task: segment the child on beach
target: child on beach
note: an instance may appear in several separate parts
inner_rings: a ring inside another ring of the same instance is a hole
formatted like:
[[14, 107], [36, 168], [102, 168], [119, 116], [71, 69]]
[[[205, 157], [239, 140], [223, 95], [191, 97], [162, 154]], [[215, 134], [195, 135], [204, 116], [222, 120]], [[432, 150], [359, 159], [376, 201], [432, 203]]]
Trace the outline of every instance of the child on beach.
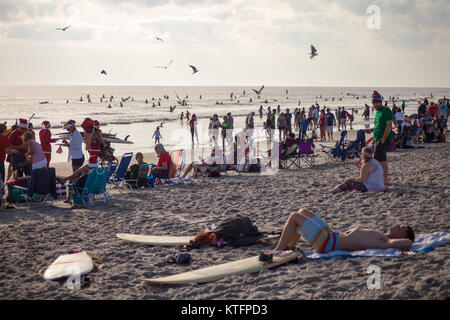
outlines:
[[154, 136], [155, 140], [155, 144], [161, 143], [160, 142], [161, 137], [162, 139], [162, 135], [160, 133], [159, 127], [157, 127], [156, 132], [155, 130], [153, 137], [152, 135], [152, 139]]

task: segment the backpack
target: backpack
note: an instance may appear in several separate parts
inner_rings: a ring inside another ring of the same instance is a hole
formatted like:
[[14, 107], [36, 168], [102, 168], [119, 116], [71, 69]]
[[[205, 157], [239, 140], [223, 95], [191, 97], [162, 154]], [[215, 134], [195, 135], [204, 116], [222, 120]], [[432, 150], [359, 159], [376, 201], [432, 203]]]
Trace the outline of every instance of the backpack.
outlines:
[[254, 243], [264, 235], [258, 231], [257, 227], [252, 224], [251, 220], [247, 217], [237, 216], [226, 220], [218, 226], [214, 232], [221, 237], [225, 241], [229, 244], [234, 247], [239, 247], [249, 245]]

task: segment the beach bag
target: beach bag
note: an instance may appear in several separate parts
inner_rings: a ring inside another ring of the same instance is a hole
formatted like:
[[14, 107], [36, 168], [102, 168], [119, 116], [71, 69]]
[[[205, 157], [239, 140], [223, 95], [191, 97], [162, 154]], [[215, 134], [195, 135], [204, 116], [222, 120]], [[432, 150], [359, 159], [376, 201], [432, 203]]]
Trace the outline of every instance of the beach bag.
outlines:
[[215, 233], [220, 236], [223, 240], [229, 244], [234, 247], [239, 247], [249, 245], [254, 243], [264, 235], [258, 231], [257, 227], [253, 225], [250, 219], [246, 217], [237, 216], [237, 217], [227, 219], [223, 223], [219, 224], [215, 230]]

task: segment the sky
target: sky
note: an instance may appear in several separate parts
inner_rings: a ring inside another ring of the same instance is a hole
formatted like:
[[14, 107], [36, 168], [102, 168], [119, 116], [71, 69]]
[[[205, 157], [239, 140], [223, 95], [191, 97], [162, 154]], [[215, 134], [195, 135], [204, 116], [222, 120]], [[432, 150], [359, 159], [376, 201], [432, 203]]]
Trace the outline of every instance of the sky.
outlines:
[[[282, 86], [427, 87], [450, 87], [449, 73], [450, 69], [450, 1], [444, 0], [236, 0], [0, 0], [0, 85], [111, 85], [176, 86]], [[319, 55], [310, 60], [308, 53], [312, 44], [316, 47]], [[154, 67], [167, 65], [173, 58], [174, 62], [166, 70]], [[188, 65], [195, 65], [200, 71], [194, 75]], [[70, 25], [66, 31], [55, 30]], [[165, 42], [159, 41], [154, 37], [161, 37]], [[106, 76], [99, 73], [104, 69]]]

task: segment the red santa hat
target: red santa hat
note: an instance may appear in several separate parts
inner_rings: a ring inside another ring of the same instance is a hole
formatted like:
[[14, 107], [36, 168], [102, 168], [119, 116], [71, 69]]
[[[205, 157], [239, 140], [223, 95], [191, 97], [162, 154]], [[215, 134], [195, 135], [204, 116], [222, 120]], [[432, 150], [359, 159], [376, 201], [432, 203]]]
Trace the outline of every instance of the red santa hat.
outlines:
[[28, 128], [28, 121], [25, 119], [19, 119], [19, 123], [18, 126], [22, 128]]
[[97, 129], [100, 128], [100, 124], [99, 121], [95, 120], [93, 122], [93, 127]]
[[49, 121], [43, 121], [41, 125], [43, 129], [44, 128], [47, 129], [51, 127], [51, 125]]

